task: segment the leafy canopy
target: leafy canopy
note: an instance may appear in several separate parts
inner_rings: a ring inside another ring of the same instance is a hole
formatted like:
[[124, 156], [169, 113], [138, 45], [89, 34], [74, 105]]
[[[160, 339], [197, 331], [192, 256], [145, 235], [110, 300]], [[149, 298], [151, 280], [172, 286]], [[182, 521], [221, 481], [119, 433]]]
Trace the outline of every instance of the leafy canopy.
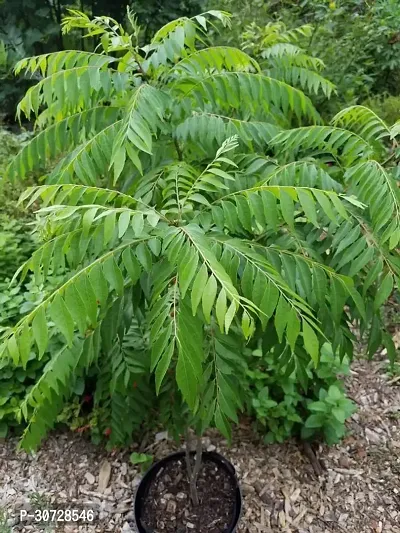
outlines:
[[[15, 69], [40, 76], [40, 81], [28, 90], [18, 107], [19, 116], [36, 117], [37, 134], [20, 152], [7, 169], [10, 180], [21, 180], [55, 160], [58, 164], [44, 176], [41, 185], [28, 188], [19, 200], [27, 205], [40, 203], [37, 225], [44, 242], [16, 274], [22, 279], [31, 271], [39, 283], [67, 268], [70, 272], [63, 283], [5, 334], [0, 356], [24, 367], [33, 354], [38, 360], [48, 353], [52, 336], [62, 335], [65, 346], [53, 353], [41, 377], [28, 393], [19, 415], [29, 422], [22, 441], [26, 448], [35, 447], [51, 426], [71, 391], [74, 378], [97, 366], [105, 369], [98, 386], [118, 407], [114, 426], [120, 434], [135, 402], [129, 389], [132, 375], [154, 375], [154, 390], [161, 394], [173, 371], [179, 393], [195, 417], [200, 430], [213, 423], [227, 436], [241, 406], [240, 377], [244, 344], [262, 339], [306, 387], [308, 363], [318, 366], [321, 345], [328, 339], [340, 357], [353, 352], [349, 321], [356, 319], [369, 334], [370, 354], [384, 341], [390, 354], [395, 351], [392, 340], [381, 328], [380, 308], [399, 279], [400, 203], [393, 168], [385, 160], [398, 128], [389, 128], [368, 109], [355, 106], [344, 110], [325, 125], [304, 91], [322, 90], [329, 96], [332, 87], [315, 72], [320, 62], [307, 60], [286, 35], [265, 50], [272, 63], [260, 64], [245, 52], [228, 46], [210, 46], [207, 30], [218, 25], [229, 29], [230, 15], [215, 10], [190, 18], [182, 17], [161, 28], [146, 47], [139, 48], [135, 32], [130, 34], [116, 22], [102, 16], [92, 20], [75, 10], [64, 22], [64, 32], [79, 26], [100, 40], [96, 53], [71, 50], [20, 60]], [[153, 380], [143, 378], [141, 385], [152, 388]], [[302, 69], [296, 79], [294, 68]]]

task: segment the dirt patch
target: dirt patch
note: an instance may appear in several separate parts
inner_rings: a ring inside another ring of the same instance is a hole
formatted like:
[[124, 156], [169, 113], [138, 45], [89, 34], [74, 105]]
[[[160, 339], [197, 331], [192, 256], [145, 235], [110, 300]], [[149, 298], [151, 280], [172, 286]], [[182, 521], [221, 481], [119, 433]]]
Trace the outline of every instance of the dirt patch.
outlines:
[[190, 501], [190, 489], [185, 462], [181, 459], [167, 464], [158, 474], [151, 484], [148, 495], [143, 503], [143, 526], [150, 531], [174, 533], [184, 533], [190, 530], [200, 533], [224, 533], [234, 518], [235, 504], [235, 486], [227, 472], [213, 461], [203, 460], [197, 482], [199, 505], [195, 508]]

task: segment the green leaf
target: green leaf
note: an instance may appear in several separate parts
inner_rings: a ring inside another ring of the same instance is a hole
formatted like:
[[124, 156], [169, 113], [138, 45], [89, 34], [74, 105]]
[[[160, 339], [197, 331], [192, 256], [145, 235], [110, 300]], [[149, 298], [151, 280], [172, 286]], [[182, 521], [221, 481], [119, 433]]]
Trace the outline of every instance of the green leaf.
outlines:
[[226, 416], [223, 414], [219, 406], [217, 406], [215, 410], [214, 417], [215, 424], [217, 428], [221, 433], [224, 436], [230, 441], [231, 437], [231, 428]]
[[306, 350], [310, 355], [315, 367], [317, 367], [319, 362], [319, 342], [317, 337], [312, 327], [303, 319], [302, 323], [303, 329], [303, 335], [304, 345]]
[[327, 281], [326, 276], [322, 268], [316, 265], [313, 265], [313, 276], [312, 274], [313, 289], [317, 301], [320, 307], [325, 305], [327, 285]]
[[225, 318], [227, 313], [227, 301], [226, 292], [224, 288], [222, 288], [218, 296], [216, 303], [216, 315], [217, 321], [219, 325], [221, 333], [225, 332], [224, 331]]
[[287, 323], [288, 318], [288, 314], [290, 311], [290, 307], [285, 297], [281, 295], [276, 309], [275, 316], [275, 322], [274, 320], [276, 331], [278, 336], [279, 342], [282, 342], [283, 334], [285, 330]]
[[208, 324], [210, 323], [210, 318], [211, 312], [215, 299], [217, 292], [217, 282], [214, 276], [211, 275], [208, 280], [204, 288], [202, 295], [202, 306], [203, 312], [205, 319]]
[[208, 207], [210, 204], [208, 200], [202, 195], [198, 193], [193, 193], [195, 194], [191, 194], [188, 199], [189, 200], [199, 203]]
[[[97, 264], [91, 269], [89, 277], [91, 286], [96, 287], [96, 297], [98, 301], [102, 308], [105, 308], [107, 301], [109, 290], [107, 282], [103, 273], [101, 265]], [[92, 310], [92, 317], [93, 313], [97, 314], [97, 309]]]
[[311, 193], [307, 190], [303, 190], [299, 188], [297, 191], [299, 200], [302, 207], [307, 218], [314, 226], [319, 227], [317, 219], [317, 215], [315, 207], [314, 200]]
[[116, 215], [115, 211], [110, 212], [105, 218], [104, 223], [104, 239], [103, 241], [105, 246], [110, 242], [113, 237], [116, 225]]
[[254, 330], [254, 325], [252, 320], [249, 314], [244, 310], [243, 312], [242, 319], [242, 330], [245, 338], [248, 339], [252, 334]]
[[301, 325], [300, 321], [297, 315], [295, 308], [292, 307], [288, 313], [286, 334], [287, 340], [292, 351], [294, 352], [297, 338], [300, 333]]
[[280, 204], [282, 212], [282, 215], [285, 221], [292, 230], [294, 230], [294, 204], [292, 199], [289, 195], [285, 190], [281, 190], [280, 195]]
[[264, 191], [261, 197], [264, 205], [264, 212], [265, 218], [267, 222], [276, 233], [278, 224], [278, 213], [275, 196], [269, 191]]
[[156, 393], [159, 394], [162, 383], [166, 373], [170, 365], [175, 346], [174, 342], [171, 342], [168, 347], [164, 352], [157, 365], [155, 376], [156, 389]]
[[19, 345], [20, 359], [23, 367], [25, 370], [30, 356], [31, 344], [31, 337], [28, 325], [25, 323], [20, 334], [19, 339]]
[[132, 464], [144, 464], [149, 463], [151, 464], [153, 457], [152, 455], [149, 455], [142, 453], [133, 452], [130, 456], [130, 460]]
[[345, 219], [349, 219], [345, 208], [344, 207], [342, 200], [338, 197], [336, 193], [332, 193], [328, 195], [330, 199], [338, 212], [339, 215]]
[[156, 238], [153, 238], [146, 242], [149, 248], [155, 256], [159, 256], [161, 249], [161, 244], [160, 240]]
[[259, 306], [265, 315], [262, 319], [265, 328], [267, 321], [273, 314], [278, 303], [279, 298], [280, 294], [278, 289], [275, 283], [269, 282], [264, 296]]
[[383, 332], [383, 343], [386, 349], [388, 354], [388, 358], [392, 366], [394, 365], [398, 358], [398, 354], [393, 339], [391, 335], [385, 332]]
[[343, 394], [339, 388], [335, 385], [331, 385], [328, 390], [328, 395], [327, 400], [331, 399], [332, 400], [335, 402], [337, 402], [343, 398]]
[[161, 331], [155, 341], [153, 341], [151, 355], [151, 361], [150, 368], [152, 372], [158, 363], [167, 345], [170, 340], [172, 333], [172, 329], [173, 323], [171, 320]]
[[241, 195], [236, 195], [235, 199], [237, 206], [237, 211], [239, 220], [242, 225], [246, 230], [250, 232], [252, 231], [251, 218], [251, 213], [249, 205], [247, 200]]
[[348, 291], [352, 298], [360, 314], [361, 318], [365, 321], [367, 320], [366, 313], [366, 311], [364, 301], [362, 297], [358, 292], [357, 290], [352, 287], [348, 287]]
[[315, 401], [317, 402], [312, 402], [308, 405], [308, 409], [311, 411], [322, 412], [327, 412], [329, 409], [329, 407], [325, 402], [321, 401]]
[[82, 218], [82, 223], [83, 233], [86, 237], [88, 235], [90, 230], [92, 226], [93, 221], [98, 211], [98, 207], [93, 207], [95, 208], [88, 209], [85, 213]]
[[87, 316], [89, 319], [90, 325], [95, 326], [97, 322], [97, 300], [96, 294], [89, 278], [85, 276], [81, 276], [77, 282], [77, 289], [84, 303], [86, 308]]
[[113, 159], [114, 171], [114, 180], [113, 184], [115, 185], [124, 168], [126, 159], [126, 152], [125, 150], [122, 146], [116, 153]]
[[32, 322], [32, 327], [33, 335], [39, 351], [39, 359], [42, 357], [46, 350], [49, 340], [47, 323], [45, 311], [42, 305], [37, 312]]
[[54, 299], [50, 306], [49, 310], [51, 318], [55, 324], [57, 328], [63, 335], [66, 339], [69, 346], [72, 346], [74, 329], [74, 323], [71, 315], [62, 297], [58, 293]]
[[387, 271], [387, 273], [380, 284], [376, 293], [374, 304], [374, 310], [378, 310], [386, 301], [389, 297], [393, 290], [394, 283], [393, 282], [393, 277], [391, 273]]
[[178, 314], [177, 327], [178, 349], [178, 360], [176, 368], [176, 378], [178, 386], [182, 393], [184, 399], [187, 403], [190, 409], [194, 412], [198, 399], [199, 384], [202, 374], [203, 350], [203, 325], [201, 320], [190, 313], [190, 309], [185, 301], [181, 301]]
[[118, 296], [122, 296], [124, 289], [124, 279], [122, 275], [121, 271], [115, 260], [114, 256], [109, 257], [103, 264], [103, 270], [105, 277], [111, 286], [116, 292]]
[[121, 214], [118, 221], [118, 238], [122, 238], [126, 232], [129, 226], [130, 222], [131, 212], [129, 211], [125, 211], [121, 213]]
[[198, 306], [202, 298], [202, 296], [208, 277], [208, 270], [206, 264], [203, 264], [199, 270], [197, 274], [192, 287], [191, 296], [192, 313], [195, 315], [197, 311]]
[[234, 392], [229, 385], [223, 374], [219, 372], [217, 381], [218, 385], [218, 395], [217, 402], [223, 413], [232, 420], [236, 423], [238, 423], [238, 419], [236, 411], [237, 406], [235, 393]]
[[152, 259], [151, 254], [147, 246], [142, 242], [137, 246], [136, 251], [136, 255], [139, 261], [147, 272], [149, 272], [152, 266]]
[[144, 227], [144, 221], [143, 216], [141, 213], [138, 213], [134, 214], [131, 221], [131, 225], [133, 230], [136, 237], [140, 237], [142, 234]]
[[344, 424], [346, 419], [346, 413], [342, 410], [340, 408], [336, 408], [336, 407], [332, 409], [332, 413], [336, 420], [341, 423]]
[[8, 341], [7, 344], [7, 348], [10, 355], [13, 361], [16, 366], [19, 364], [20, 359], [20, 355], [15, 335], [12, 335]]
[[224, 326], [225, 328], [225, 333], [228, 334], [230, 327], [236, 313], [237, 309], [236, 305], [234, 301], [232, 301], [226, 313], [225, 318]]
[[382, 342], [382, 325], [377, 315], [373, 315], [372, 320], [371, 328], [369, 333], [368, 346], [368, 352], [369, 358], [372, 358]]
[[178, 280], [182, 298], [184, 298], [189, 287], [197, 270], [199, 258], [198, 259], [198, 254], [193, 247], [190, 247], [189, 257], [185, 262], [184, 264], [179, 263], [178, 276]]
[[86, 330], [86, 309], [83, 301], [75, 286], [76, 285], [70, 285], [65, 292], [65, 302], [68, 309], [73, 319], [77, 325], [80, 332], [84, 334]]
[[321, 413], [317, 414], [314, 414], [309, 416], [306, 421], [305, 423], [305, 427], [311, 429], [315, 429], [323, 427], [325, 422], [325, 414]]
[[133, 284], [136, 284], [140, 277], [141, 273], [141, 268], [139, 263], [135, 256], [130, 248], [126, 248], [122, 254], [123, 263], [131, 279]]

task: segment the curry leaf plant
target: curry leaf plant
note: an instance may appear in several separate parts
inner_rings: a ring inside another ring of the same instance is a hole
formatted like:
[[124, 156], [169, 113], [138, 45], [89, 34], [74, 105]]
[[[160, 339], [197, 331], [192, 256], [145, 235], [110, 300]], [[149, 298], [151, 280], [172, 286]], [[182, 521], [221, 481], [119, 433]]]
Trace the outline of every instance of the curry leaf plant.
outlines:
[[[324, 125], [310, 98], [299, 88], [293, 88], [286, 70], [273, 67], [266, 71], [244, 51], [226, 46], [211, 46], [208, 29], [230, 28], [230, 14], [217, 10], [173, 21], [160, 29], [146, 47], [138, 47], [136, 19], [129, 12], [130, 32], [108, 17], [90, 18], [75, 10], [64, 19], [63, 32], [77, 28], [100, 41], [94, 53], [70, 50], [24, 59], [14, 69], [40, 79], [27, 92], [18, 107], [18, 115], [36, 119], [37, 133], [7, 168], [9, 180], [24, 180], [31, 172], [45, 169], [41, 185], [27, 188], [20, 201], [28, 206], [38, 205], [37, 225], [44, 242], [14, 277], [21, 280], [31, 271], [39, 283], [67, 268], [68, 276], [56, 290], [4, 335], [0, 356], [24, 367], [29, 359], [48, 353], [52, 335], [61, 335], [65, 343], [50, 359], [37, 383], [28, 392], [19, 414], [27, 423], [21, 444], [28, 450], [36, 447], [52, 425], [71, 390], [75, 377], [108, 360], [111, 368], [105, 386], [125, 417], [118, 417], [116, 431], [121, 431], [133, 412], [123, 393], [132, 373], [148, 370], [153, 377], [147, 384], [158, 394], [170, 377], [201, 431], [211, 424], [227, 436], [241, 406], [241, 354], [246, 343], [262, 342], [304, 382], [310, 360], [317, 367], [322, 343], [329, 341], [338, 355], [352, 354], [351, 322], [357, 321], [368, 336], [370, 354], [383, 343], [394, 356], [393, 340], [382, 329], [380, 309], [399, 280], [400, 203], [394, 168], [397, 126], [390, 128], [369, 110], [358, 106], [344, 110]], [[141, 344], [123, 350], [124, 339], [134, 326]], [[277, 66], [280, 56], [300, 56], [294, 48], [283, 44], [275, 54]], [[300, 77], [314, 65], [302, 57]], [[312, 88], [328, 88], [320, 79]]]

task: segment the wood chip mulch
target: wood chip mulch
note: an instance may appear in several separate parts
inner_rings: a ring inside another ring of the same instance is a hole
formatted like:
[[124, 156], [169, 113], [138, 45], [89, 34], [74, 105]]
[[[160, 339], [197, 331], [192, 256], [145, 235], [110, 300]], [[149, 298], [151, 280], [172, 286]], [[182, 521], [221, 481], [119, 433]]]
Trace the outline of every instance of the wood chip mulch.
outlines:
[[[204, 438], [204, 447], [224, 454], [236, 466], [244, 497], [244, 506], [239, 528], [240, 533], [284, 532], [291, 533], [378, 533], [385, 532], [400, 533], [400, 379], [389, 377], [383, 372], [385, 361], [356, 361], [352, 367], [352, 374], [348, 381], [349, 396], [358, 404], [359, 409], [349, 422], [349, 434], [341, 444], [330, 448], [322, 445], [318, 453], [326, 468], [322, 476], [318, 477], [295, 441], [290, 441], [282, 445], [263, 445], [245, 420], [237, 430], [231, 447], [213, 431]], [[141, 478], [138, 469], [129, 463], [129, 451], [109, 453], [89, 443], [81, 436], [69, 433], [53, 433], [34, 457], [15, 450], [16, 441], [7, 441], [0, 444], [0, 518], [3, 512], [10, 527], [5, 529], [0, 519], [0, 533], [12, 530], [16, 532], [44, 531], [30, 521], [20, 521], [19, 511], [36, 509], [40, 504], [45, 509], [64, 508], [94, 509], [96, 520], [92, 525], [65, 525], [47, 528], [46, 532], [134, 532], [133, 500], [136, 488]], [[163, 433], [146, 440], [143, 450], [160, 458], [177, 448]]]

